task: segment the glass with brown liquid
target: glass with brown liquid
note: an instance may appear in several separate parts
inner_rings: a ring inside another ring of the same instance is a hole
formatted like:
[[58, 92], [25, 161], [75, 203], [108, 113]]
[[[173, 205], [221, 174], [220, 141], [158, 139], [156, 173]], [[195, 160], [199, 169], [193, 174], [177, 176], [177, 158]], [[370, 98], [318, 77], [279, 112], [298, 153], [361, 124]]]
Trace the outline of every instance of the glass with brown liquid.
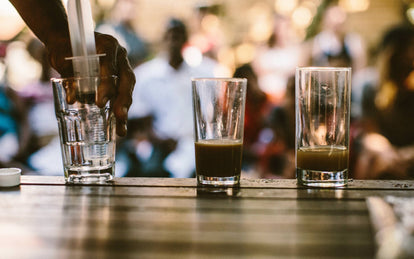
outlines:
[[240, 180], [242, 160], [244, 115], [244, 111], [247, 79], [233, 78], [201, 78], [192, 80], [194, 119], [194, 127], [196, 170], [198, 184], [202, 186], [217, 186], [215, 187], [235, 186], [239, 184]]
[[296, 163], [298, 179], [299, 183], [304, 182], [308, 184], [312, 184], [309, 179], [313, 179], [315, 186], [322, 186], [334, 184], [338, 182], [345, 181], [345, 175], [347, 175], [349, 156], [348, 148], [344, 146], [316, 146], [314, 147], [307, 147], [299, 148], [296, 152]]
[[349, 139], [350, 101], [350, 96], [351, 68], [321, 67], [301, 67], [296, 69], [296, 175], [298, 184], [307, 186], [322, 187], [335, 187], [347, 185], [348, 181]]

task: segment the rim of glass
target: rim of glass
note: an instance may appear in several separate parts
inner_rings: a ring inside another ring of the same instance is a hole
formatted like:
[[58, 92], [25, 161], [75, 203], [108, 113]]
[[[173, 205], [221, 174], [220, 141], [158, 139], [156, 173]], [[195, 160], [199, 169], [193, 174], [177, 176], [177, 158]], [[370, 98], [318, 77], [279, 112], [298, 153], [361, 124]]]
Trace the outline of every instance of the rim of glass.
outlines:
[[311, 71], [350, 71], [353, 69], [350, 67], [327, 67], [309, 66], [304, 66], [302, 67], [297, 67], [296, 70]]
[[201, 78], [203, 77], [199, 78], [191, 78], [191, 81], [226, 81], [239, 82], [243, 82], [248, 80], [245, 78], [240, 78], [222, 77], [216, 77], [218, 78], [212, 77]]

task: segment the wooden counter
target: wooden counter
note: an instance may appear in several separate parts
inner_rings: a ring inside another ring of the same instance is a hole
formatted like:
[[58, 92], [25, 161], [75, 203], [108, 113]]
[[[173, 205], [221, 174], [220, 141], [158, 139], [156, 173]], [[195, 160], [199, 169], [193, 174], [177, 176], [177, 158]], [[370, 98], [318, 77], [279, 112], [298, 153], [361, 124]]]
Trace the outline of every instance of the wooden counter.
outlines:
[[391, 195], [405, 197], [414, 197], [414, 181], [353, 181], [344, 189], [322, 189], [298, 187], [295, 180], [242, 180], [240, 188], [214, 192], [197, 188], [195, 179], [147, 178], [117, 178], [113, 185], [87, 186], [65, 185], [63, 177], [22, 176], [20, 187], [0, 188], [0, 258], [191, 258], [290, 258], [295, 257], [318, 258], [330, 257], [353, 258], [374, 258], [376, 250], [374, 235], [366, 203], [366, 197]]

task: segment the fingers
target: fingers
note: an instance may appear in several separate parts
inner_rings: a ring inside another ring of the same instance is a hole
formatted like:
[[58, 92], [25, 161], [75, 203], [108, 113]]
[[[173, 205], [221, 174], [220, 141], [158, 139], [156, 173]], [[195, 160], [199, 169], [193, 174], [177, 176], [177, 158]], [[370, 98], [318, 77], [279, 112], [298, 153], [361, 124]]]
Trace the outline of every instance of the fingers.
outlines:
[[72, 56], [72, 54], [70, 46], [70, 42], [66, 39], [56, 39], [55, 44], [48, 46], [47, 45], [47, 50], [50, 63], [50, 64], [61, 76], [62, 77], [69, 77], [73, 76], [73, 69], [72, 62], [69, 60], [64, 59]]
[[69, 104], [72, 104], [76, 102], [76, 94], [78, 86], [76, 81], [66, 81], [67, 85], [65, 85], [66, 95], [66, 99]]
[[118, 76], [116, 57], [118, 51], [119, 45], [115, 38], [105, 34], [95, 33], [97, 53], [100, 54], [104, 54], [106, 55], [100, 58], [100, 74], [102, 78], [101, 82], [98, 88], [96, 103], [99, 107], [104, 107], [108, 101], [115, 98], [117, 94], [116, 90], [116, 86], [112, 80], [106, 80], [104, 79], [113, 76]]
[[103, 77], [102, 75], [97, 91], [96, 101], [96, 105], [101, 108], [102, 108], [106, 105], [108, 101], [112, 99], [114, 100], [117, 95], [117, 90], [118, 78], [115, 76], [107, 76]]
[[98, 106], [102, 107], [106, 104], [108, 100], [111, 100], [115, 116], [117, 120], [117, 134], [120, 136], [126, 136], [127, 127], [126, 129], [128, 114], [128, 110], [132, 102], [132, 93], [135, 83], [135, 76], [127, 58], [127, 51], [121, 46], [120, 46], [116, 39], [108, 35], [96, 33], [97, 47], [97, 53], [105, 53], [106, 55], [100, 59], [100, 72], [102, 77], [106, 77], [114, 75], [118, 77], [118, 81], [116, 85], [104, 82], [101, 83], [98, 89], [98, 93], [96, 102]]
[[119, 124], [117, 128], [117, 133], [122, 136], [126, 135], [127, 128], [128, 110], [132, 103], [132, 92], [135, 85], [135, 76], [132, 70], [126, 57], [126, 51], [124, 50], [119, 52], [118, 56], [119, 74], [119, 82], [117, 96], [113, 104], [114, 112], [116, 117]]

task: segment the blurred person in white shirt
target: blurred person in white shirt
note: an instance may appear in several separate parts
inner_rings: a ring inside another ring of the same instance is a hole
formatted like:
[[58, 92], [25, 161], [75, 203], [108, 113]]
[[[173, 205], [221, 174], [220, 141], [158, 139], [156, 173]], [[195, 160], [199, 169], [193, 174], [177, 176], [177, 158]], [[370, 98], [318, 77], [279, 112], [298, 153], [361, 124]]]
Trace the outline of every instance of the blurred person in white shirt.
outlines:
[[173, 139], [177, 141], [175, 150], [168, 155], [164, 162], [164, 166], [170, 173], [172, 177], [182, 178], [194, 176], [195, 164], [193, 134], [193, 120], [191, 86], [191, 78], [196, 77], [214, 77], [214, 70], [217, 65], [213, 60], [203, 57], [199, 65], [189, 64], [192, 62], [187, 62], [183, 55], [183, 51], [188, 39], [187, 29], [185, 25], [182, 21], [173, 18], [168, 22], [163, 40], [165, 48], [162, 52], [153, 59], [139, 66], [134, 70], [137, 80], [133, 96], [134, 101], [129, 111], [129, 118], [136, 118], [151, 115], [154, 117], [154, 129], [159, 138], [164, 139]]

